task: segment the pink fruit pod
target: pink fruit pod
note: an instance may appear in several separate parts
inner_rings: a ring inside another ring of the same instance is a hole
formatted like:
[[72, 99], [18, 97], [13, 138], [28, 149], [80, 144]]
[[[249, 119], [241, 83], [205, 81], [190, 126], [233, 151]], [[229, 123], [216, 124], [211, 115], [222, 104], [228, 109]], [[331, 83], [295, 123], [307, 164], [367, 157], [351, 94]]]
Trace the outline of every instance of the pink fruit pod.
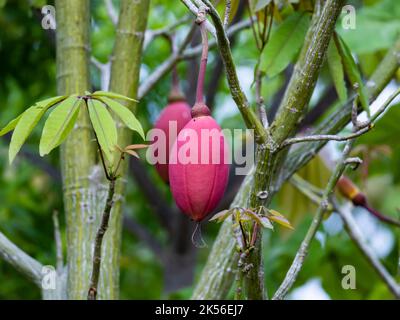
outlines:
[[184, 213], [188, 215], [195, 221], [199, 222], [205, 218], [207, 214], [216, 208], [224, 193], [228, 181], [229, 171], [228, 157], [229, 149], [221, 129], [214, 119], [209, 115], [210, 113], [206, 105], [199, 106], [195, 106], [192, 111], [193, 118], [179, 133], [170, 153], [169, 175], [172, 194], [178, 206]]
[[154, 126], [154, 128], [162, 130], [165, 134], [165, 145], [158, 146], [155, 156], [158, 157], [160, 152], [166, 155], [159, 158], [166, 161], [155, 162], [155, 167], [157, 171], [160, 176], [165, 182], [169, 182], [168, 174], [168, 170], [169, 156], [170, 150], [176, 139], [177, 135], [180, 131], [191, 119], [191, 109], [189, 105], [183, 100], [179, 100], [177, 101], [171, 102], [164, 108]]

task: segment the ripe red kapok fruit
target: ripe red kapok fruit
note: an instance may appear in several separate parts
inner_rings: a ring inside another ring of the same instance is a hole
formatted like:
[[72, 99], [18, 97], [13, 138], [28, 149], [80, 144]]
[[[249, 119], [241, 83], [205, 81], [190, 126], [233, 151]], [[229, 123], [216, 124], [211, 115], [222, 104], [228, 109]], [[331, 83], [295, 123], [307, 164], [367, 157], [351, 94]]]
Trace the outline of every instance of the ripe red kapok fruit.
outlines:
[[165, 182], [169, 182], [168, 173], [169, 153], [172, 146], [175, 140], [174, 134], [170, 135], [170, 128], [176, 128], [176, 134], [178, 134], [191, 118], [191, 110], [189, 105], [182, 99], [177, 101], [173, 101], [168, 104], [166, 108], [164, 108], [154, 126], [154, 128], [161, 129], [165, 133], [166, 141], [164, 150], [158, 150], [158, 152], [165, 152], [166, 158], [166, 163], [156, 163], [155, 167], [160, 176]]
[[194, 105], [192, 112], [193, 117], [179, 133], [170, 153], [169, 176], [172, 194], [179, 208], [186, 214], [190, 216], [193, 220], [198, 222], [204, 219], [206, 215], [216, 208], [224, 193], [227, 184], [229, 172], [229, 167], [226, 156], [228, 149], [225, 139], [220, 127], [210, 115], [209, 109], [204, 105]]

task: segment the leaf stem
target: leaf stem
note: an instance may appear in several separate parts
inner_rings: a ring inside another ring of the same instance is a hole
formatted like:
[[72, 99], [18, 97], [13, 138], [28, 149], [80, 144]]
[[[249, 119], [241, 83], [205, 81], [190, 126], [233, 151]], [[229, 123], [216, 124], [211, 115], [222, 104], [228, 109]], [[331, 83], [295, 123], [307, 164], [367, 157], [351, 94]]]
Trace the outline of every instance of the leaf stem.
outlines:
[[[102, 150], [96, 133], [94, 129], [93, 125], [91, 121], [89, 121], [91, 125], [95, 138], [100, 156], [100, 158], [103, 168], [106, 178], [106, 179], [110, 181], [111, 179], [110, 173], [108, 172], [105, 160], [104, 155]], [[84, 99], [87, 110], [88, 113], [88, 104], [87, 100], [91, 98], [88, 98], [86, 97], [82, 99]]]
[[202, 40], [202, 52], [200, 65], [197, 84], [196, 97], [196, 103], [204, 103], [204, 98], [203, 94], [204, 82], [205, 75], [207, 63], [208, 53], [208, 42], [207, 31], [205, 23], [205, 9], [200, 8], [199, 11], [198, 17], [196, 22], [199, 24]]
[[251, 22], [251, 24], [253, 35], [256, 45], [257, 49], [260, 51], [262, 50], [261, 47], [260, 43], [259, 45], [259, 40], [254, 26], [254, 22], [253, 13], [251, 9], [250, 2], [248, 1], [246, 1], [248, 8], [250, 18]]
[[[93, 256], [92, 267], [92, 271], [89, 288], [87, 296], [87, 300], [96, 300], [100, 272], [101, 262], [101, 256], [102, 244], [104, 235], [107, 230], [112, 209], [114, 202], [113, 198], [115, 193], [115, 185], [117, 178], [117, 173], [119, 169], [121, 162], [124, 158], [123, 152], [121, 154], [119, 160], [116, 166], [115, 171], [108, 171], [102, 150], [97, 136], [93, 126], [92, 122], [90, 121], [95, 138], [98, 148], [102, 165], [104, 170], [104, 174], [109, 182], [109, 186], [107, 198], [105, 206], [102, 217], [101, 224], [96, 234]], [[87, 108], [87, 99], [89, 98], [84, 98], [86, 106]]]

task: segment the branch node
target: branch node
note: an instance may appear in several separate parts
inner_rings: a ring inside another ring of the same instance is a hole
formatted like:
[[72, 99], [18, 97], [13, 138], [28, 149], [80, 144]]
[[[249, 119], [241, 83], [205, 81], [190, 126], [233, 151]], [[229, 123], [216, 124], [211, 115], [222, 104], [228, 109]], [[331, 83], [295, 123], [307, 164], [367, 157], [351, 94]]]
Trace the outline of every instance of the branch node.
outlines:
[[197, 16], [196, 21], [195, 19], [196, 24], [200, 25], [202, 23], [206, 20], [206, 15], [209, 10], [209, 8], [205, 6], [200, 6], [198, 10]]
[[351, 158], [347, 158], [344, 162], [345, 165], [351, 165], [351, 168], [354, 170], [356, 170], [360, 164], [362, 164], [363, 160], [358, 157], [349, 157]]
[[268, 195], [269, 195], [268, 191], [264, 190], [262, 191], [261, 191], [257, 193], [257, 197], [261, 200], [263, 200], [267, 199]]

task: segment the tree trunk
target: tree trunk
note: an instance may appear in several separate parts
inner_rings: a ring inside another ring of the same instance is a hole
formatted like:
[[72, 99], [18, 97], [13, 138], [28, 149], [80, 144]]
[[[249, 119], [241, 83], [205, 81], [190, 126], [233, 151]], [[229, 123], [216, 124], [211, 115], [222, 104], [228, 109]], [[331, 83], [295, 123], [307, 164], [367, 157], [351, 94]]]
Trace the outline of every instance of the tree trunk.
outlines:
[[[87, 112], [82, 109], [76, 126], [62, 147], [61, 155], [67, 234], [68, 282], [67, 294], [69, 299], [86, 299], [91, 271], [94, 239], [99, 225], [107, 191], [103, 171], [97, 163], [96, 148], [93, 138]], [[56, 4], [57, 26], [57, 80], [58, 94], [82, 94], [90, 90], [88, 65], [90, 13], [88, 0], [75, 0], [67, 1], [57, 0]], [[126, 0], [121, 2], [121, 12], [117, 30], [113, 59], [111, 82], [110, 86], [111, 90], [131, 97], [135, 96], [138, 82], [143, 35], [146, 24], [149, 0], [140, 1]], [[116, 202], [111, 214], [110, 227], [105, 235], [102, 248], [102, 259], [98, 295], [98, 299], [117, 299], [119, 294], [119, 264], [122, 218], [121, 196], [125, 190], [120, 182], [117, 187]], [[119, 129], [119, 144], [123, 145], [129, 142], [130, 136], [126, 129]]]
[[[61, 162], [63, 182], [65, 217], [66, 215], [68, 274], [67, 295], [69, 299], [82, 299], [86, 298], [89, 282], [91, 263], [91, 255], [94, 238], [101, 212], [99, 204], [102, 192], [99, 182], [95, 183], [92, 179], [99, 178], [100, 171], [96, 169], [96, 151], [86, 110], [81, 109], [77, 124], [61, 148]], [[57, 55], [57, 88], [58, 94], [83, 94], [90, 89], [88, 64], [89, 50], [89, 0], [77, 0], [67, 1], [57, 0], [56, 5], [57, 28], [56, 33]]]

